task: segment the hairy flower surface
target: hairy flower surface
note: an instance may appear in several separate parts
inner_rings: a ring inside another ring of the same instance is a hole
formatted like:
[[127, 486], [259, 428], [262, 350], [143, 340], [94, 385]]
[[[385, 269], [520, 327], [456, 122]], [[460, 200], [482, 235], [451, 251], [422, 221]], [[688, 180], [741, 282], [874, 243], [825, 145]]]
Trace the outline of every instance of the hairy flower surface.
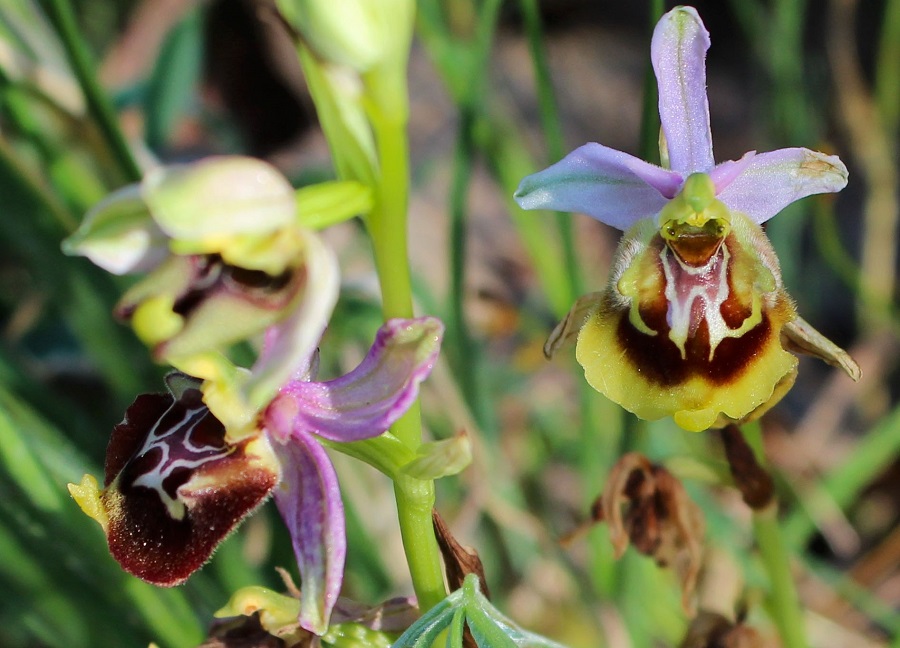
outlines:
[[847, 183], [847, 169], [837, 157], [797, 147], [764, 153], [749, 152], [738, 161], [713, 162], [704, 62], [710, 38], [695, 9], [680, 6], [661, 17], [652, 39], [651, 56], [658, 83], [665, 169], [596, 143], [585, 144], [551, 167], [525, 178], [514, 196], [523, 208], [582, 212], [626, 232], [618, 247], [606, 290], [582, 297], [547, 341], [548, 356], [577, 332], [576, 356], [590, 385], [641, 418], [658, 419], [671, 415], [680, 427], [694, 431], [754, 419], [774, 405], [795, 382], [797, 359], [785, 349], [809, 353], [841, 367], [856, 380], [860, 371], [849, 356], [799, 318], [783, 285], [777, 258], [760, 225], [794, 201], [813, 194], [840, 191]]
[[[226, 429], [203, 402], [199, 380], [178, 373], [168, 376], [168, 393], [139, 395], [113, 433], [107, 451], [103, 490], [90, 475], [69, 489], [82, 508], [102, 525], [112, 554], [125, 570], [149, 582], [165, 587], [180, 584], [207, 561], [217, 545], [271, 493], [289, 530], [302, 579], [299, 624], [311, 632], [324, 633], [341, 587], [346, 547], [343, 509], [335, 470], [316, 436], [344, 443], [381, 435], [415, 400], [420, 382], [429, 374], [438, 353], [443, 327], [434, 317], [409, 320], [391, 320], [381, 328], [368, 355], [358, 367], [345, 376], [325, 382], [315, 382], [307, 369], [284, 386], [270, 405], [258, 415], [255, 432], [229, 442]], [[311, 347], [301, 367], [310, 368], [316, 347]]]

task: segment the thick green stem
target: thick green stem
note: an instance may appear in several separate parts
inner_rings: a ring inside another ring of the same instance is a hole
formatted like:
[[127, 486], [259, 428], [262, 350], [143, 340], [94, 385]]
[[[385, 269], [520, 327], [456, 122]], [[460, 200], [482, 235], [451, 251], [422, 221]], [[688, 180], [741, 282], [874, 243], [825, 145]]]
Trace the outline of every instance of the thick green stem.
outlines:
[[384, 319], [400, 317], [407, 318], [413, 316], [411, 279], [408, 258], [407, 214], [409, 184], [409, 169], [406, 128], [406, 122], [376, 108], [370, 112], [376, 138], [380, 176], [375, 187], [375, 204], [369, 218], [369, 224], [373, 242], [376, 267], [382, 292]]
[[45, 6], [63, 43], [70, 63], [82, 89], [91, 113], [120, 168], [121, 172], [129, 183], [141, 180], [141, 171], [134, 159], [129, 146], [119, 127], [115, 112], [105, 92], [101, 87], [95, 75], [95, 66], [88, 48], [81, 35], [69, 0], [47, 0]]
[[[407, 213], [409, 189], [409, 169], [404, 86], [401, 99], [398, 92], [392, 93], [393, 99], [403, 104], [392, 109], [377, 103], [370, 107], [370, 119], [374, 130], [378, 153], [379, 173], [374, 192], [375, 203], [368, 222], [373, 243], [376, 267], [382, 292], [384, 319], [413, 316], [411, 276], [408, 259], [407, 228]], [[421, 612], [427, 611], [446, 597], [440, 556], [432, 521], [432, 511], [435, 502], [434, 483], [399, 475], [394, 482], [400, 529], [411, 577]], [[391, 429], [398, 440], [414, 452], [421, 444], [422, 429], [420, 409], [417, 402]], [[371, 76], [366, 85], [376, 87], [385, 80]]]
[[423, 613], [441, 602], [446, 596], [443, 573], [440, 560], [440, 551], [436, 540], [432, 519], [432, 512], [435, 502], [434, 482], [402, 476], [394, 482], [400, 529], [405, 553], [420, 611]]

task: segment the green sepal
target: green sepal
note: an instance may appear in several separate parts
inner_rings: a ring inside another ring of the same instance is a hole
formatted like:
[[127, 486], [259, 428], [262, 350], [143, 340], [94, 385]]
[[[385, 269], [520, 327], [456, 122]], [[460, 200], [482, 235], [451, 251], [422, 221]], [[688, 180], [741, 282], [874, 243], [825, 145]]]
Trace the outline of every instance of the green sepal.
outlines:
[[349, 442], [338, 442], [319, 437], [318, 440], [322, 445], [370, 465], [394, 481], [402, 474], [404, 467], [414, 460], [413, 452], [390, 432], [386, 432], [378, 437]]
[[347, 220], [359, 215], [365, 215], [371, 210], [373, 202], [370, 188], [358, 182], [352, 181], [331, 181], [308, 186], [296, 191], [298, 217], [301, 225], [314, 230], [320, 230]]
[[461, 434], [449, 439], [422, 444], [417, 450], [417, 457], [401, 468], [404, 475], [422, 480], [430, 481], [459, 473], [472, 462], [472, 446], [470, 438], [465, 434]]
[[351, 70], [328, 64], [320, 60], [306, 47], [301, 44], [298, 48], [298, 54], [310, 92], [313, 98], [321, 125], [329, 144], [337, 174], [343, 179], [356, 179], [372, 185], [376, 176], [377, 158], [375, 140], [364, 109], [362, 82]]
[[62, 242], [61, 246], [64, 253], [71, 256], [80, 255], [88, 258], [97, 265], [114, 274], [124, 274], [147, 269], [160, 261], [166, 253], [166, 237], [153, 220], [148, 208], [141, 195], [139, 185], [130, 185], [112, 193], [90, 210], [77, 230]]

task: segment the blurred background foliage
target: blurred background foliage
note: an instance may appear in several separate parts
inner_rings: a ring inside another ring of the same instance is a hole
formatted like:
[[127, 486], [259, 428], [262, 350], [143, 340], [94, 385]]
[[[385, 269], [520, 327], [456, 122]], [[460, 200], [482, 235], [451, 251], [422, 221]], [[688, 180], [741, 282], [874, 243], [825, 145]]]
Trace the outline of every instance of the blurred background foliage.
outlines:
[[[601, 287], [618, 234], [582, 216], [523, 214], [510, 199], [519, 179], [588, 140], [653, 158], [657, 131], [648, 49], [651, 28], [668, 3], [584, 0], [421, 0], [410, 71], [413, 180], [410, 232], [419, 311], [440, 315], [449, 326], [443, 359], [424, 390], [425, 421], [436, 439], [466, 428], [476, 441], [476, 463], [461, 476], [439, 483], [438, 506], [457, 536], [480, 551], [495, 604], [529, 628], [576, 647], [678, 645], [687, 626], [674, 577], [631, 550], [617, 563], [602, 525], [563, 548], [558, 540], [586, 518], [613, 462], [626, 451], [638, 449], [679, 475], [706, 512], [711, 563], [700, 596], [747, 612], [750, 623], [771, 635], [764, 609], [766, 583], [748, 540], [749, 516], [728, 481], [717, 435], [680, 433], [671, 423], [634, 420], [587, 388], [568, 353], [548, 364], [539, 351], [549, 330], [579, 294]], [[271, 160], [299, 185], [331, 176], [329, 160], [288, 34], [267, 0], [120, 0], [0, 0], [0, 555], [0, 646], [193, 646], [202, 641], [213, 612], [239, 587], [253, 583], [282, 588], [274, 566], [293, 567], [289, 542], [271, 509], [251, 519], [221, 547], [210, 564], [177, 590], [158, 590], [123, 573], [107, 554], [101, 531], [71, 501], [64, 486], [87, 472], [99, 474], [108, 434], [137, 393], [160, 390], [162, 373], [129, 331], [109, 315], [126, 282], [59, 252], [59, 244], [97, 199], [139, 175], [120, 149], [129, 145], [142, 166], [241, 151]], [[851, 185], [837, 197], [809, 199], [770, 222], [769, 231], [802, 316], [857, 357], [865, 376], [856, 386], [821, 363], [802, 361], [799, 383], [762, 426], [775, 474], [813, 646], [900, 646], [900, 410], [898, 406], [898, 126], [900, 122], [900, 0], [735, 0], [694, 2], [710, 31], [709, 87], [717, 160], [733, 159], [748, 150], [800, 145], [840, 154], [850, 169]], [[388, 481], [366, 468], [337, 456], [348, 515], [349, 549], [345, 594], [370, 604], [409, 590]], [[380, 321], [369, 243], [351, 223], [326, 233], [342, 258], [343, 297], [323, 347], [325, 372], [337, 372], [359, 360]], [[88, 101], [81, 89], [94, 79], [108, 91], [109, 106]]]

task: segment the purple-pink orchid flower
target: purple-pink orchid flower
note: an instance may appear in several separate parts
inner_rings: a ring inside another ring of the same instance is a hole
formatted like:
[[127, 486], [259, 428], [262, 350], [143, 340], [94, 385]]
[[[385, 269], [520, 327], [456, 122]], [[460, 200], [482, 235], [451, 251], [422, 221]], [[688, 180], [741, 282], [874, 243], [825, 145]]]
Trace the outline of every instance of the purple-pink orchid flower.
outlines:
[[335, 471], [317, 436], [339, 443], [372, 438], [386, 431], [417, 397], [419, 384], [430, 372], [438, 353], [444, 326], [436, 318], [394, 319], [382, 326], [369, 353], [357, 368], [336, 380], [314, 382], [314, 347], [310, 348], [298, 376], [287, 382], [257, 419], [255, 431], [236, 442], [229, 441], [224, 426], [201, 400], [200, 381], [180, 373], [169, 374], [168, 393], [139, 395], [114, 430], [107, 451], [103, 491], [88, 479], [72, 489], [81, 506], [104, 527], [111, 553], [125, 570], [151, 583], [164, 586], [178, 585], [205, 563], [216, 547], [241, 520], [272, 494], [292, 539], [302, 581], [300, 625], [311, 632], [324, 633], [341, 587], [346, 547], [343, 508]]
[[[115, 274], [146, 273], [121, 299], [115, 313], [130, 324], [156, 357], [178, 370], [167, 378], [168, 393], [139, 395], [111, 436], [107, 452], [103, 489], [91, 475], [69, 489], [83, 510], [102, 525], [112, 554], [129, 573], [163, 587], [179, 584], [203, 564], [228, 533], [271, 494], [290, 532], [302, 579], [300, 626], [319, 635], [325, 631], [341, 586], [346, 545], [342, 504], [334, 469], [317, 437], [340, 443], [382, 435], [415, 400], [420, 382], [429, 374], [439, 350], [444, 326], [435, 318], [389, 320], [380, 330], [369, 353], [358, 367], [342, 378], [316, 383], [316, 350], [339, 295], [339, 271], [336, 256], [302, 221], [318, 211], [330, 217], [353, 215], [360, 204], [345, 199], [348, 183], [323, 183], [312, 200], [309, 187], [297, 192], [275, 168], [257, 159], [231, 156], [205, 159], [189, 165], [154, 169], [141, 183], [120, 189], [90, 211], [78, 231], [63, 245], [67, 252], [84, 256]], [[264, 334], [262, 353], [249, 370], [231, 363], [228, 346]]]
[[638, 416], [652, 420], [671, 415], [679, 426], [693, 431], [756, 419], [777, 402], [794, 383], [798, 359], [789, 351], [808, 352], [842, 368], [855, 379], [860, 370], [848, 355], [799, 318], [782, 284], [778, 260], [760, 225], [791, 203], [809, 195], [839, 191], [846, 185], [848, 172], [839, 158], [803, 148], [788, 148], [760, 154], [751, 151], [738, 160], [714, 163], [706, 86], [705, 57], [711, 41], [696, 9], [678, 6], [660, 19], [652, 37], [651, 56], [658, 83], [663, 168], [594, 142], [581, 146], [551, 167], [523, 179], [514, 197], [523, 208], [582, 212], [626, 232], [618, 248], [606, 289], [581, 298], [544, 347], [548, 355], [577, 333], [576, 356], [590, 385]]

